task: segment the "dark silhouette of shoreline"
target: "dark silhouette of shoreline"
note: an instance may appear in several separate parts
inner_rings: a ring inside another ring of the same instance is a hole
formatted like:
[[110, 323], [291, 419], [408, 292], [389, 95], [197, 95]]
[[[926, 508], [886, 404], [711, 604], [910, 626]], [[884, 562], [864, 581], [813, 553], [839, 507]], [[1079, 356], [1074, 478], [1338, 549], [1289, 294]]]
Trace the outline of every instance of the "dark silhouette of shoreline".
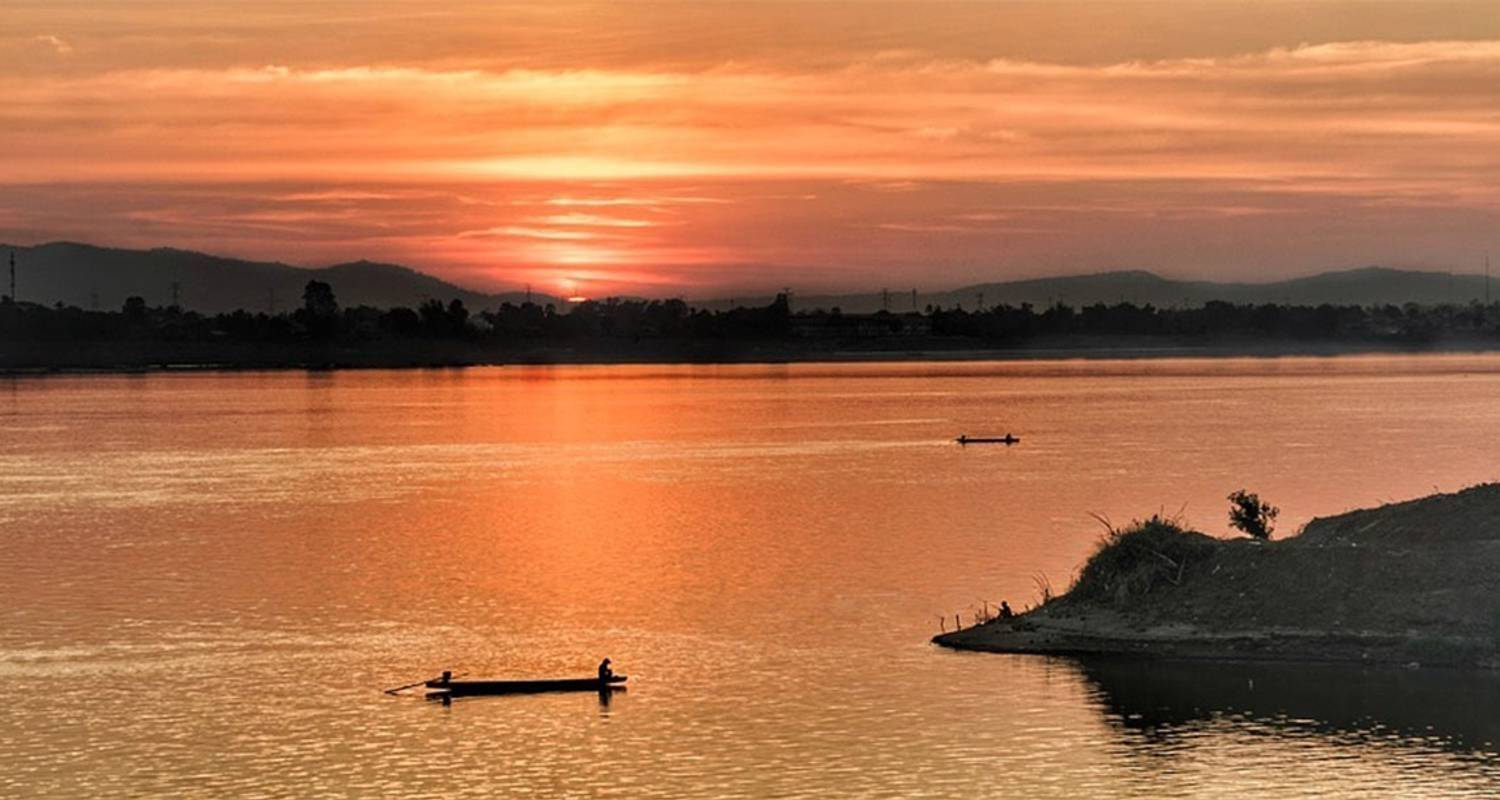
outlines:
[[240, 311], [208, 315], [175, 306], [150, 306], [140, 297], [130, 297], [119, 310], [103, 311], [0, 300], [0, 371], [129, 370], [197, 367], [222, 369], [432, 367], [522, 363], [751, 362], [925, 359], [1271, 355], [1500, 350], [1500, 303], [1402, 307], [1243, 305], [1212, 301], [1200, 307], [1167, 309], [1126, 303], [1047, 307], [998, 305], [981, 311], [932, 307], [923, 312], [846, 314], [837, 309], [795, 310], [784, 293], [766, 306], [711, 310], [692, 307], [680, 299], [586, 301], [563, 309], [554, 304], [504, 302], [494, 309], [472, 311], [461, 299], [427, 300], [415, 308], [340, 307], [333, 285], [309, 280], [296, 310], [279, 313]]

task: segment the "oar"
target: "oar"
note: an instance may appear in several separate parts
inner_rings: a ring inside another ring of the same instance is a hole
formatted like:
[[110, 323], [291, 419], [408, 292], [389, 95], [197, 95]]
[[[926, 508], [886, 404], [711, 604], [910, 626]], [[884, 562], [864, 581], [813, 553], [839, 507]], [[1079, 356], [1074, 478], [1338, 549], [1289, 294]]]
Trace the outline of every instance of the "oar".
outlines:
[[[406, 685], [384, 690], [385, 693], [392, 695], [398, 694], [398, 693], [424, 684], [430, 681], [441, 680], [440, 676], [437, 678], [420, 680]], [[450, 676], [450, 679], [462, 677], [468, 673], [461, 673], [459, 674]]]

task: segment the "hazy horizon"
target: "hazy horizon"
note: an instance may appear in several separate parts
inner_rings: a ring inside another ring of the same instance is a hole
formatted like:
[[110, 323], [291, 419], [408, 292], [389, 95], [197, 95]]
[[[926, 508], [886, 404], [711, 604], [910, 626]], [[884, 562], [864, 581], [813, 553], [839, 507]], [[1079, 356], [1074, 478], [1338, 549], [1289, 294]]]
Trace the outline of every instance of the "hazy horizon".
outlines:
[[330, 2], [309, 6], [209, 0], [186, 16], [174, 3], [22, 2], [0, 21], [0, 86], [8, 98], [0, 133], [0, 239], [72, 239], [143, 248], [163, 244], [254, 259], [323, 264], [361, 259], [405, 264], [453, 282], [495, 291], [529, 283], [553, 294], [714, 296], [791, 283], [819, 293], [882, 287], [940, 286], [1133, 268], [1204, 280], [1261, 282], [1361, 264], [1477, 271], [1500, 217], [1500, 82], [1500, 7], [1485, 2], [993, 2], [545, 4]]

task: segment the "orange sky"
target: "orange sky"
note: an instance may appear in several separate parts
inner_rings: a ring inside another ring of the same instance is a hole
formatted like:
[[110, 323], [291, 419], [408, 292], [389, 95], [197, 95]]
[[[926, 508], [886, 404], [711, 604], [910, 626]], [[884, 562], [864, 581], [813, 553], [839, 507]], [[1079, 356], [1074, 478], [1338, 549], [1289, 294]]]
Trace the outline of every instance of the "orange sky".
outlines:
[[990, 279], [1138, 267], [1176, 276], [1257, 280], [1369, 264], [1476, 270], [1500, 218], [1500, 2], [1066, 2], [750, 2], [632, 3], [355, 2], [7, 0], [0, 31], [0, 240], [28, 243], [64, 238], [127, 246], [174, 246], [312, 264], [366, 258], [406, 263], [471, 286], [508, 289], [530, 281], [543, 289], [701, 296], [790, 284], [804, 290], [943, 287]]

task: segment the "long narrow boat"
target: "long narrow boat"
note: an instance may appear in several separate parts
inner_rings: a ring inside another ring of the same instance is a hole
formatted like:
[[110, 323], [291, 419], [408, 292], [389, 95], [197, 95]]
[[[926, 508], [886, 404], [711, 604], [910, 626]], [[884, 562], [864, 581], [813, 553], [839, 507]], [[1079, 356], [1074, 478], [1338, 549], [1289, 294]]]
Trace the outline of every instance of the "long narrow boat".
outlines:
[[972, 437], [965, 435], [959, 436], [955, 441], [961, 445], [976, 444], [999, 444], [1012, 445], [1020, 442], [1020, 438], [1007, 433], [1004, 437]]
[[447, 680], [437, 679], [426, 681], [425, 686], [439, 696], [445, 694], [452, 697], [490, 695], [527, 694], [553, 692], [606, 691], [622, 688], [628, 677], [617, 675], [605, 680], [595, 678], [524, 680]]

